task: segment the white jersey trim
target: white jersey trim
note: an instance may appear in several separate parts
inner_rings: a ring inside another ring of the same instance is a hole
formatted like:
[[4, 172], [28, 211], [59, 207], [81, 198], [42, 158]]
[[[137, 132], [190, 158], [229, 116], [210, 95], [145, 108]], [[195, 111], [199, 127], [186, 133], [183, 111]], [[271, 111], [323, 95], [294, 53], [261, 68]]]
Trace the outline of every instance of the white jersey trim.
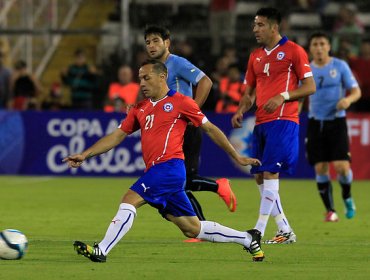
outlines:
[[[289, 83], [291, 74], [291, 70], [292, 64], [290, 64], [288, 68], [288, 71], [286, 85], [285, 92], [288, 92]], [[285, 106], [285, 101], [282, 105], [279, 116], [278, 117], [279, 120], [283, 114], [283, 113]]]
[[164, 148], [162, 153], [156, 160], [152, 162], [152, 166], [155, 165], [155, 162], [160, 160], [165, 154], [167, 149], [168, 143], [170, 136], [171, 133], [175, 124], [176, 124], [178, 119], [180, 119], [181, 115], [180, 113], [177, 118], [174, 121], [170, 127], [167, 133], [166, 139], [165, 141]]
[[304, 74], [304, 78], [312, 77], [313, 75], [313, 73], [312, 72], [308, 72]]

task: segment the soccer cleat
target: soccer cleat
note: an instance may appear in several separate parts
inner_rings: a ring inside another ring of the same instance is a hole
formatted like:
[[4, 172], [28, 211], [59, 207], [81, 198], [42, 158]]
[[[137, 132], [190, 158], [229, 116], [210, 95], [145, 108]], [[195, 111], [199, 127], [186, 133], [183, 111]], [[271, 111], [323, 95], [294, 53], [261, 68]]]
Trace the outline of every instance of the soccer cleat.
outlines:
[[197, 238], [189, 238], [191, 239], [187, 239], [182, 242], [189, 243], [196, 243], [205, 241]]
[[352, 197], [350, 197], [344, 200], [344, 201], [346, 209], [346, 210], [345, 214], [348, 219], [349, 219], [353, 218], [356, 212], [356, 208], [353, 200]]
[[231, 188], [229, 180], [225, 178], [221, 178], [215, 181], [218, 185], [218, 190], [217, 192], [222, 199], [223, 199], [229, 210], [229, 211], [234, 212], [236, 211], [237, 201], [236, 197]]
[[335, 211], [330, 211], [326, 213], [325, 220], [323, 221], [328, 222], [338, 222], [339, 220], [338, 216]]
[[284, 232], [280, 230], [279, 230], [273, 238], [269, 240], [265, 240], [264, 243], [265, 244], [288, 244], [295, 243], [296, 241], [296, 236], [294, 232], [292, 231], [288, 232]]
[[249, 252], [252, 256], [252, 260], [255, 262], [263, 261], [264, 257], [265, 257], [260, 245], [261, 237], [261, 232], [256, 229], [252, 229], [247, 231], [247, 233], [251, 235], [252, 239], [251, 243], [249, 247], [244, 247], [245, 250]]
[[84, 243], [79, 241], [75, 241], [73, 245], [78, 254], [80, 254], [90, 259], [91, 261], [96, 262], [106, 262], [106, 255], [105, 257], [97, 244], [95, 242], [93, 247]]

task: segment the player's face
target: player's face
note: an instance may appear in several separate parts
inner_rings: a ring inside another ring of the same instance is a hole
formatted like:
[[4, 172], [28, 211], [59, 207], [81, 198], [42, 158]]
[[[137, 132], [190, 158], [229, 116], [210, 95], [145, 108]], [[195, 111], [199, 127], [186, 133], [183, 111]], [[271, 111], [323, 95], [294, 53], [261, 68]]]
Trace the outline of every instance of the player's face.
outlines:
[[161, 74], [157, 74], [157, 73], [153, 71], [153, 65], [151, 64], [146, 64], [139, 69], [139, 75], [140, 87], [143, 94], [148, 98], [157, 99], [161, 94], [162, 78]]
[[145, 40], [147, 55], [152, 59], [156, 59], [161, 60], [165, 55], [168, 51], [169, 44], [169, 40], [163, 40], [160, 36], [159, 34], [148, 34]]
[[267, 45], [271, 40], [274, 34], [274, 24], [272, 24], [268, 21], [267, 17], [260, 16], [256, 16], [254, 22], [253, 27], [253, 31], [255, 35], [256, 41], [260, 44]]
[[309, 48], [312, 56], [315, 61], [319, 61], [324, 60], [329, 57], [330, 45], [329, 41], [324, 37], [316, 37], [311, 40]]

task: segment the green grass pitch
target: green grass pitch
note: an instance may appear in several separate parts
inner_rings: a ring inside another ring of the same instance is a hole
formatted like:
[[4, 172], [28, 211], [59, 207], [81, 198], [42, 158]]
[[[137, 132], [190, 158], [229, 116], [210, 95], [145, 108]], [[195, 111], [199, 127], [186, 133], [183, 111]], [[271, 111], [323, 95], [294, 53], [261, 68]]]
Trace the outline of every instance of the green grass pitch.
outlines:
[[[177, 279], [226, 279], [336, 279], [370, 279], [370, 181], [356, 181], [353, 185], [353, 193], [358, 211], [354, 219], [348, 221], [344, 215], [344, 206], [340, 196], [340, 186], [334, 182], [334, 200], [340, 219], [339, 223], [323, 223], [324, 209], [313, 181], [305, 180], [282, 180], [280, 193], [286, 213], [297, 235], [298, 240], [296, 244], [282, 245], [263, 245], [266, 257], [263, 263], [253, 263], [249, 254], [242, 250], [241, 246], [235, 244], [195, 243], [183, 243], [184, 238], [174, 225], [166, 221], [150, 205], [140, 208], [132, 229], [111, 252], [106, 263], [93, 263], [74, 252], [72, 244], [75, 239], [88, 242], [100, 241], [116, 211], [123, 193], [128, 189], [135, 179], [104, 178], [15, 177], [7, 176], [0, 176], [0, 229], [13, 228], [23, 231], [29, 239], [29, 250], [23, 260], [14, 261], [0, 260], [0, 279], [102, 279]], [[238, 200], [238, 207], [236, 213], [230, 213], [216, 194], [205, 192], [194, 193], [202, 205], [206, 218], [240, 230], [245, 230], [254, 227], [258, 215], [259, 193], [252, 179], [232, 179], [232, 185]], [[274, 221], [270, 219], [265, 237], [272, 237], [276, 230]]]

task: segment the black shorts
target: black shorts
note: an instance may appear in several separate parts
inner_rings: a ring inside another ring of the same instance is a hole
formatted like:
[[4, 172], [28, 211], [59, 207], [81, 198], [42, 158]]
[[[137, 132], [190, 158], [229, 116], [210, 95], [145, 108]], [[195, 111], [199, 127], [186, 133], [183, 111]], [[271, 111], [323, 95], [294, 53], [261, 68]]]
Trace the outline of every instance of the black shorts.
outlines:
[[184, 137], [183, 150], [185, 158], [185, 164], [187, 176], [198, 175], [199, 169], [199, 162], [201, 145], [202, 139], [202, 135], [201, 128], [190, 125], [188, 125], [185, 131]]
[[310, 164], [314, 165], [319, 162], [329, 162], [339, 160], [346, 160], [350, 161], [349, 143], [346, 120], [345, 118], [336, 118], [335, 120], [325, 121], [319, 121], [309, 118], [306, 142], [306, 147], [307, 157]]

